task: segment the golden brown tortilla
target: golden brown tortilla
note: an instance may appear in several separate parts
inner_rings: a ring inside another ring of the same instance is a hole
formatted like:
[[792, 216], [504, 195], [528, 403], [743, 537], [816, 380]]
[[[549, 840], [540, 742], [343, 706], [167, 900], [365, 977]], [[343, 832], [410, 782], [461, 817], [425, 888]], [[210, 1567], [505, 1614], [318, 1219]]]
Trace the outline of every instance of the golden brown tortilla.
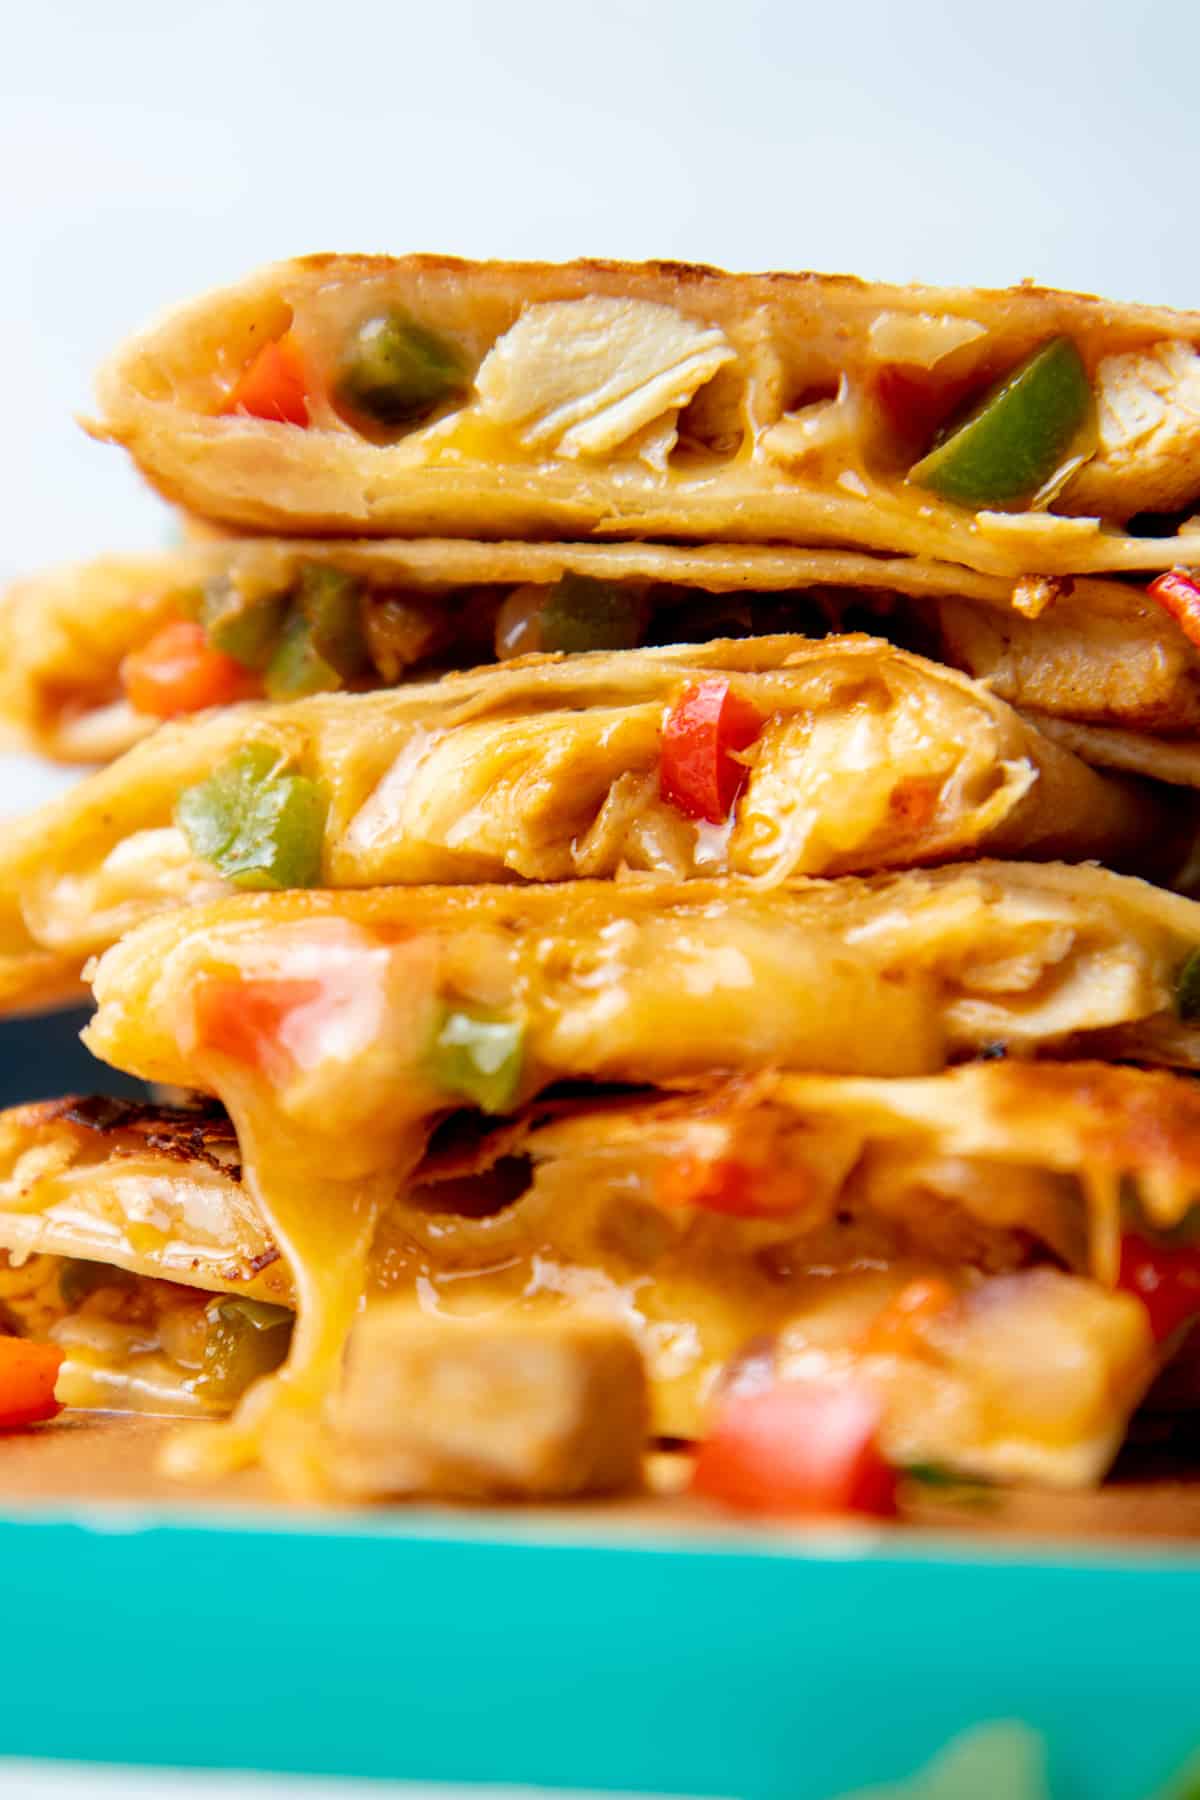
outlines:
[[[1024, 286], [1004, 291], [902, 287], [810, 274], [736, 275], [670, 263], [474, 264], [436, 257], [314, 256], [268, 267], [236, 286], [179, 308], [125, 345], [100, 372], [98, 433], [126, 445], [154, 485], [195, 512], [227, 523], [288, 533], [724, 540], [851, 546], [940, 558], [1001, 575], [1155, 569], [1200, 558], [1200, 531], [1161, 523], [1149, 537], [1124, 530], [1131, 515], [1186, 512], [1200, 494], [1200, 317]], [[1077, 345], [1097, 393], [1096, 432], [1061, 468], [1065, 487], [1035, 511], [968, 510], [904, 480], [941, 423], [1050, 339], [1065, 334]], [[440, 338], [464, 370], [461, 387], [426, 419], [366, 435], [337, 396], [348, 342], [363, 322], [391, 309]], [[236, 382], [263, 345], [287, 334], [304, 362], [309, 427], [227, 413]]]
[[[780, 1066], [877, 1075], [927, 1072], [1000, 1042], [1023, 1054], [1047, 1052], [1118, 1026], [1139, 1028], [1145, 1061], [1156, 1061], [1156, 1041], [1170, 1041], [1168, 1060], [1192, 1067], [1200, 1058], [1195, 1026], [1175, 1013], [1178, 971], [1200, 942], [1200, 903], [1093, 867], [985, 862], [859, 879], [793, 882], [770, 890], [732, 881], [577, 883], [244, 895], [166, 913], [134, 929], [98, 962], [91, 977], [100, 1005], [87, 1037], [94, 1051], [144, 1079], [195, 1088], [209, 1085], [189, 1034], [189, 993], [202, 973], [245, 979], [320, 979], [327, 950], [335, 968], [370, 968], [372, 1000], [345, 1043], [312, 1046], [313, 1064], [348, 1080], [352, 1043], [384, 1042], [403, 1068], [419, 1064], [428, 1010], [441, 994], [524, 1020], [537, 1046], [527, 1059], [538, 1080], [581, 1077], [635, 1082], [701, 1078], [720, 1068]], [[371, 1105], [367, 1072], [345, 1096], [355, 1107]], [[387, 1024], [395, 1007], [416, 1019], [415, 1036]], [[305, 1122], [318, 1132], [338, 1124], [320, 1110]], [[389, 1074], [385, 1106], [398, 1105]]]
[[[188, 835], [179, 799], [251, 747], [270, 767], [314, 782], [326, 809], [314, 878], [331, 888], [648, 876], [681, 880], [731, 873], [767, 888], [799, 875], [831, 875], [942, 862], [978, 854], [1087, 858], [1168, 874], [1184, 853], [1176, 822], [1150, 788], [1098, 774], [1050, 742], [981, 684], [870, 638], [774, 637], [517, 662], [370, 694], [319, 695], [287, 704], [245, 704], [170, 726], [7, 831], [0, 855], [0, 967], [8, 1006], [34, 1002], [47, 981], [46, 958], [65, 980], [130, 927], [159, 911], [228, 892], [225, 867]], [[659, 786], [665, 715], [681, 694], [719, 675], [758, 714], [762, 731], [744, 753], [745, 781], [726, 824], [688, 818]]]

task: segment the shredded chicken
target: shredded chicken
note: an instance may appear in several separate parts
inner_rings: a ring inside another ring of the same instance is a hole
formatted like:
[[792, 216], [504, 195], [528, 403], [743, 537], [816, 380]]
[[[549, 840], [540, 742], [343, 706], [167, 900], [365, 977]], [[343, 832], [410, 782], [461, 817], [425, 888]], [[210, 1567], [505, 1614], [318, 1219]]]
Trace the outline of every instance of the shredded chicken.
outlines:
[[1095, 371], [1099, 449], [1069, 486], [1065, 498], [1071, 511], [1125, 519], [1138, 511], [1175, 511], [1200, 493], [1200, 353], [1185, 341], [1165, 340], [1150, 349], [1105, 357]]
[[761, 437], [761, 447], [773, 459], [787, 463], [800, 463], [814, 454], [841, 446], [851, 455], [861, 438], [863, 431], [860, 398], [843, 377], [836, 398], [816, 401], [785, 414]]
[[566, 457], [605, 456], [638, 437], [631, 450], [658, 467], [675, 439], [675, 415], [735, 352], [719, 329], [698, 324], [670, 306], [644, 301], [593, 296], [585, 300], [530, 305], [486, 357], [475, 380], [483, 416], [495, 424], [514, 426], [523, 445]]

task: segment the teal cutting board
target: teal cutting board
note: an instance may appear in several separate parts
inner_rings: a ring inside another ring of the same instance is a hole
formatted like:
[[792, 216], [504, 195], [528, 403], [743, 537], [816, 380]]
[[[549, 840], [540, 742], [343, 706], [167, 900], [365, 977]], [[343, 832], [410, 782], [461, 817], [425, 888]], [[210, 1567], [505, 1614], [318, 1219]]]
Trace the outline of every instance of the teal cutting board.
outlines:
[[716, 1529], [679, 1547], [655, 1532], [548, 1526], [527, 1516], [391, 1513], [313, 1523], [282, 1513], [227, 1514], [97, 1507], [75, 1513], [57, 1503], [53, 1514], [12, 1511], [0, 1518], [4, 1624], [0, 1634], [0, 1755], [197, 1766], [781, 1800], [819, 1800], [912, 1771], [964, 1727], [999, 1717], [1024, 1720], [1046, 1740], [1054, 1800], [1144, 1800], [1200, 1743], [1200, 1551], [1007, 1550], [969, 1537], [774, 1537]]

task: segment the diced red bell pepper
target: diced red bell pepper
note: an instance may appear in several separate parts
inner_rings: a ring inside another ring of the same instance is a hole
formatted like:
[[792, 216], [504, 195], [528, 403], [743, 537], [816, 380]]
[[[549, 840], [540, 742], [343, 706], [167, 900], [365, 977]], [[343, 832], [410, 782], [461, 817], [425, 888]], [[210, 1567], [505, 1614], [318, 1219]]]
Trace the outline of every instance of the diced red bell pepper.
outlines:
[[1200, 581], [1183, 569], [1175, 568], [1160, 575], [1148, 584], [1147, 593], [1176, 620], [1184, 634], [1194, 646], [1200, 647]]
[[692, 1481], [692, 1491], [736, 1510], [765, 1514], [800, 1516], [850, 1512], [887, 1516], [895, 1511], [896, 1476], [877, 1444], [882, 1411], [875, 1393], [862, 1381], [807, 1380], [779, 1382], [766, 1390], [729, 1393], [718, 1410], [712, 1430], [698, 1450]]
[[692, 1208], [740, 1218], [763, 1218], [783, 1216], [797, 1210], [803, 1201], [795, 1186], [786, 1184], [760, 1168], [753, 1168], [735, 1158], [705, 1158], [686, 1153], [666, 1164], [658, 1180], [655, 1194], [660, 1205], [671, 1208]]
[[721, 824], [730, 812], [748, 773], [735, 754], [746, 749], [760, 735], [764, 721], [754, 706], [733, 690], [727, 677], [708, 677], [685, 688], [666, 715], [661, 753], [660, 782], [663, 797], [687, 816]]
[[928, 441], [948, 409], [943, 387], [893, 364], [880, 367], [875, 379], [876, 397], [894, 431], [905, 440]]
[[325, 984], [318, 979], [221, 976], [205, 974], [198, 979], [193, 994], [193, 1017], [197, 1046], [213, 1050], [262, 1073], [274, 1083], [283, 1083], [293, 1072], [293, 1062], [285, 1040], [286, 1025], [297, 1011], [312, 1006], [325, 995]]
[[1200, 1315], [1200, 1249], [1186, 1246], [1174, 1247], [1156, 1245], [1136, 1234], [1127, 1234], [1122, 1240], [1118, 1287], [1140, 1298], [1146, 1307], [1153, 1336], [1160, 1344]]
[[179, 620], [166, 624], [141, 647], [124, 658], [119, 675], [127, 697], [136, 711], [158, 718], [167, 718], [262, 695], [262, 680], [243, 665], [210, 645], [202, 626], [195, 621]]
[[262, 419], [307, 427], [309, 423], [308, 384], [300, 353], [290, 333], [281, 338], [263, 345], [238, 380], [223, 409], [227, 413], [243, 413]]
[[64, 1353], [58, 1345], [12, 1337], [0, 1337], [0, 1429], [12, 1429], [52, 1419], [62, 1410], [55, 1398], [55, 1384]]
[[925, 1326], [955, 1303], [955, 1292], [948, 1282], [937, 1276], [915, 1278], [906, 1284], [874, 1318], [859, 1342], [859, 1348], [866, 1354], [902, 1356], [911, 1355], [920, 1349]]
[[891, 794], [890, 809], [896, 823], [912, 833], [921, 832], [928, 826], [936, 811], [943, 783], [935, 778], [910, 777], [899, 782]]

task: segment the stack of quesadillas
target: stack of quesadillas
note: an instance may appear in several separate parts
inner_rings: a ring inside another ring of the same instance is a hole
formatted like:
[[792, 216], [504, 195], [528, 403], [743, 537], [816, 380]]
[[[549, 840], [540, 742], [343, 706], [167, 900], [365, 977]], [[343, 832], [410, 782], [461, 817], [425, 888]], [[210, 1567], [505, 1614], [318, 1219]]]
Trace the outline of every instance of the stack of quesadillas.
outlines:
[[[934, 1466], [978, 1478], [1084, 1485], [1103, 1477], [1142, 1404], [1188, 1397], [1187, 1336], [1200, 1310], [1200, 904], [1190, 898], [1200, 760], [1200, 330], [1200, 318], [1050, 292], [898, 289], [808, 275], [735, 276], [671, 264], [543, 266], [325, 257], [284, 264], [172, 314], [121, 351], [101, 374], [99, 434], [126, 445], [145, 477], [186, 512], [180, 549], [59, 570], [9, 591], [0, 614], [0, 707], [30, 747], [102, 768], [5, 835], [0, 861], [0, 999], [15, 1011], [95, 989], [90, 1047], [121, 1070], [183, 1092], [171, 1107], [72, 1098], [0, 1117], [0, 1420], [34, 1416], [5, 1395], [5, 1359], [29, 1372], [42, 1345], [60, 1403], [225, 1419], [175, 1441], [177, 1468], [262, 1461], [292, 1487], [318, 1487], [338, 1461], [348, 1336], [356, 1414], [393, 1450], [387, 1487], [490, 1491], [482, 1441], [529, 1384], [553, 1384], [571, 1424], [554, 1491], [589, 1485], [606, 1431], [697, 1447], [700, 1487], [752, 1507], [877, 1504], [881, 1471]], [[562, 1355], [534, 1357], [523, 1327], [555, 1332]], [[490, 1490], [525, 1490], [517, 1453]], [[632, 1368], [649, 1408], [613, 1397]], [[602, 1325], [638, 1348], [619, 1368]]]

